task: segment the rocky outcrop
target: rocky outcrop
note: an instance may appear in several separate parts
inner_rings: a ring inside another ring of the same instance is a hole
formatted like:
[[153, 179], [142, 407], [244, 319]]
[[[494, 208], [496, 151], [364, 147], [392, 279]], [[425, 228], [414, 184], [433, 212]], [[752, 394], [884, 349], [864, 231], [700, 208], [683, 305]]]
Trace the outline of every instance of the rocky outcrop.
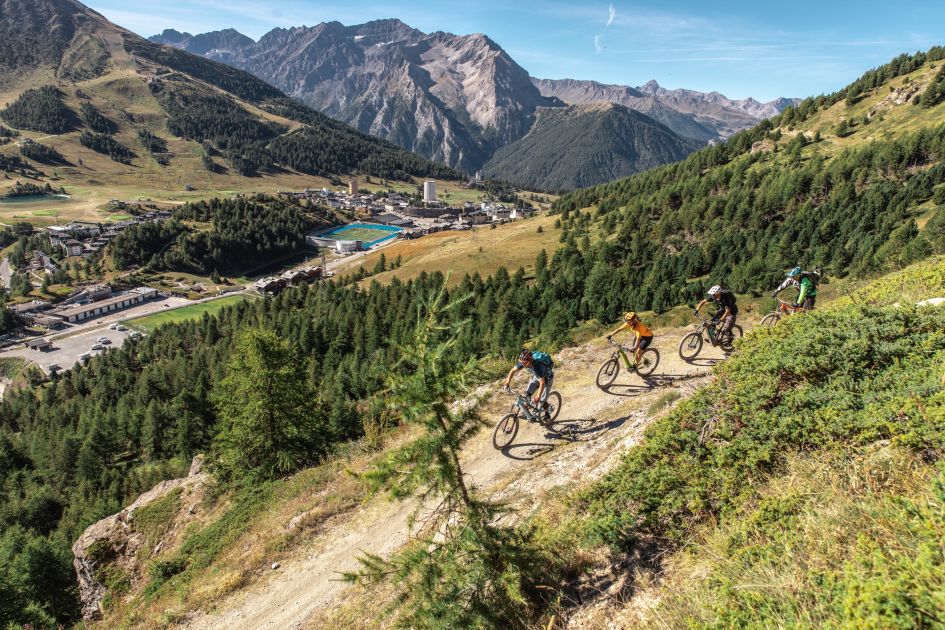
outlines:
[[498, 149], [525, 135], [532, 126], [537, 108], [562, 105], [559, 100], [542, 96], [527, 74], [499, 45], [483, 34], [457, 35], [441, 32], [426, 34], [397, 20], [380, 20], [349, 27], [336, 22], [288, 29], [276, 28], [251, 45], [233, 47], [234, 35], [227, 38], [229, 50], [205, 50], [207, 44], [197, 47], [197, 40], [217, 41], [222, 31], [194, 37], [172, 31], [150, 38], [154, 41], [204, 55], [248, 71], [323, 112], [367, 132], [454, 167], [469, 171], [477, 169]]
[[[194, 457], [188, 477], [161, 482], [120, 512], [99, 521], [87, 528], [72, 547], [84, 619], [89, 620], [100, 618], [102, 601], [106, 595], [110, 582], [120, 582], [132, 586], [144, 577], [144, 561], [159, 555], [169, 547], [169, 542], [197, 512], [204, 495], [208, 476], [202, 471], [203, 455]], [[151, 517], [167, 516], [165, 522], [142, 524], [135, 518], [163, 500], [162, 510]]]

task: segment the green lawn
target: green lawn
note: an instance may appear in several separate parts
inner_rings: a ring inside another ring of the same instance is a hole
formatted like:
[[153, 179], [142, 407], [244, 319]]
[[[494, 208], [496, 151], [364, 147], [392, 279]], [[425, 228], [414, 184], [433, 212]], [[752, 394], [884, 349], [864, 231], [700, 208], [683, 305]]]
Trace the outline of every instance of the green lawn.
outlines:
[[236, 295], [191, 305], [125, 321], [127, 325], [143, 332], [150, 333], [161, 325], [168, 323], [174, 323], [201, 317], [205, 313], [213, 315], [226, 306], [234, 304], [248, 298], [243, 295]]
[[392, 231], [383, 230], [372, 228], [365, 228], [358, 227], [349, 229], [327, 236], [329, 238], [335, 238], [341, 240], [345, 240], [371, 242], [391, 235]]

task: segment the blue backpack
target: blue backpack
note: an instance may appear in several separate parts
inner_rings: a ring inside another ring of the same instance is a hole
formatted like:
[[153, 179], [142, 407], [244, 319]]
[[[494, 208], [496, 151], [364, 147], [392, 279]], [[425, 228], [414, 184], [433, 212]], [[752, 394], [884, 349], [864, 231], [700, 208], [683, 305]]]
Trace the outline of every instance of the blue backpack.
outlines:
[[553, 368], [554, 364], [552, 359], [550, 355], [544, 352], [540, 351], [534, 351], [532, 354], [533, 361], [537, 363], [541, 363], [548, 368]]

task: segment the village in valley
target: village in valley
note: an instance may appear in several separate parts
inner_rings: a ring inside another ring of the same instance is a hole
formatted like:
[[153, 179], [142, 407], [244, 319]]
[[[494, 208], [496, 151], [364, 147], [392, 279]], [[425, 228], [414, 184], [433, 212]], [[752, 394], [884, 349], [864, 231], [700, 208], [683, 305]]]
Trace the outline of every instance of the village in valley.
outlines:
[[[228, 279], [212, 282], [187, 276], [143, 282], [136, 268], [105, 274], [103, 262], [111, 241], [126, 229], [146, 223], [163, 223], [172, 219], [174, 206], [143, 199], [133, 202], [114, 199], [104, 206], [117, 220], [106, 221], [74, 220], [36, 228], [24, 220], [14, 226], [17, 239], [0, 260], [0, 281], [11, 297], [6, 306], [16, 319], [16, 327], [0, 337], [0, 358], [17, 357], [36, 363], [47, 374], [67, 368], [129, 338], [147, 333], [128, 321], [146, 320], [176, 309], [208, 308], [210, 302], [276, 294], [290, 286], [314, 282], [332, 276], [331, 270], [349, 257], [384, 247], [400, 239], [416, 239], [436, 232], [473, 230], [485, 226], [496, 226], [527, 217], [540, 210], [544, 199], [533, 196], [534, 204], [524, 200], [511, 189], [478, 194], [479, 199], [450, 200], [449, 192], [439, 199], [436, 180], [422, 181], [413, 192], [388, 187], [372, 191], [353, 178], [346, 186], [336, 181], [334, 187], [310, 188], [299, 191], [278, 191], [278, 197], [308, 207], [320, 207], [347, 221], [310, 232], [304, 241], [309, 254], [301, 264], [295, 261], [263, 276], [234, 282]], [[461, 187], [470, 192], [481, 191], [486, 184], [478, 173]]]

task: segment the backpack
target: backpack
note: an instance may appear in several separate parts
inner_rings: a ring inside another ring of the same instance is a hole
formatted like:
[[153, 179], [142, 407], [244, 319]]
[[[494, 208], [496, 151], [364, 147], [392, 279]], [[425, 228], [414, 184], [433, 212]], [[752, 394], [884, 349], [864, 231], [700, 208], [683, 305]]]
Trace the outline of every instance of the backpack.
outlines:
[[820, 280], [820, 272], [816, 271], [805, 271], [801, 273], [801, 278], [807, 278], [812, 284], [815, 289], [817, 288]]
[[552, 359], [550, 355], [544, 352], [540, 351], [534, 351], [532, 354], [533, 359], [536, 363], [540, 363], [549, 368], [553, 368], [554, 364]]

